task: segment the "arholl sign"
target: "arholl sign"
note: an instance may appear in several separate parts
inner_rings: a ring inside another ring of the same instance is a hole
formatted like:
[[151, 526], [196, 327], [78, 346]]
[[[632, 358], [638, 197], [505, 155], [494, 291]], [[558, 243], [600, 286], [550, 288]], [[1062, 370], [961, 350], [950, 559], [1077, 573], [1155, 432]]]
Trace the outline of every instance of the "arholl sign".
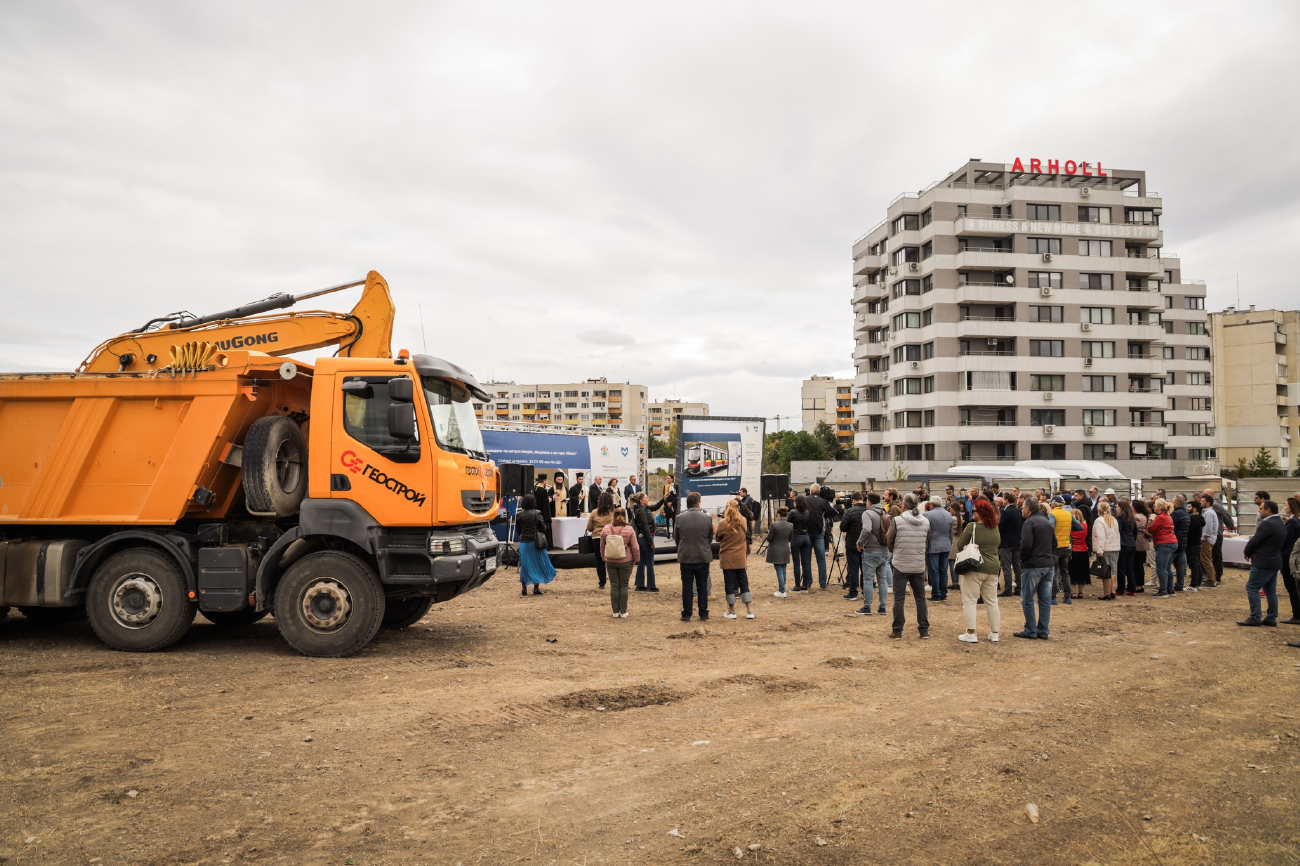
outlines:
[[[1064, 162], [1054, 159], [1045, 161], [1035, 158], [1028, 159], [1028, 170], [1021, 158], [1016, 157], [1010, 169], [1015, 172], [1025, 172], [1037, 174], [1051, 174], [1056, 175], [1063, 174], [1071, 176], [1108, 177], [1099, 162], [1095, 164], [1095, 171], [1089, 171], [1091, 164], [1086, 161], [1064, 160]], [[1044, 161], [1047, 167], [1044, 170]]]

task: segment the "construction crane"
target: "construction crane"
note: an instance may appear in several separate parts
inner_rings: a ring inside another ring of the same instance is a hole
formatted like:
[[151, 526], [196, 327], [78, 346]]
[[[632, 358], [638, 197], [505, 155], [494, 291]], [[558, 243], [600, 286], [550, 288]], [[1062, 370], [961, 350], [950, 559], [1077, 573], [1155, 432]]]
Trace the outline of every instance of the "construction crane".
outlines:
[[[98, 345], [77, 368], [79, 372], [141, 372], [199, 366], [216, 350], [245, 349], [281, 356], [331, 345], [338, 345], [337, 357], [392, 358], [391, 343], [395, 310], [387, 283], [377, 271], [370, 271], [365, 279], [296, 296], [283, 293], [227, 311], [198, 317], [184, 311], [149, 320], [141, 327], [112, 338]], [[261, 315], [269, 311], [291, 307], [301, 301], [364, 285], [360, 299], [349, 313], [318, 310]]]

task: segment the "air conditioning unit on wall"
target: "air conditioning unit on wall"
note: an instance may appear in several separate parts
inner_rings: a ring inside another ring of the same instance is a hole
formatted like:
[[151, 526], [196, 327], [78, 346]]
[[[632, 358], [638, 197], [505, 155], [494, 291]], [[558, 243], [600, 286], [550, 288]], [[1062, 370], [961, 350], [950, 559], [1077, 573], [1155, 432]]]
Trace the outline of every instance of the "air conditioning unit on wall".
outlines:
[[1083, 322], [1081, 325], [1081, 330], [1085, 332], [1091, 332], [1091, 323]]
[[1051, 401], [1054, 399], [1053, 392], [1047, 391], [1049, 392], [1043, 392], [1043, 397], [1044, 401]]
[[1049, 297], [1052, 291], [1050, 287], [1042, 287], [1040, 290], [1040, 295], [1043, 297]]
[[1052, 436], [1054, 433], [1054, 425], [1048, 424], [1043, 426], [1043, 434], [1046, 436]]
[[1089, 367], [1093, 365], [1093, 357], [1084, 357], [1084, 366]]
[[910, 366], [914, 369], [919, 367], [919, 362], [917, 361], [912, 361]]
[[1052, 253], [1042, 253], [1042, 262], [1052, 262]]
[[912, 271], [919, 271], [920, 267], [919, 262], [909, 262], [909, 269]]
[[1082, 196], [1090, 196], [1091, 191], [1089, 187], [1085, 186], [1080, 190]]
[[1095, 426], [1087, 425], [1089, 426], [1085, 426], [1084, 431], [1085, 435], [1091, 435], [1095, 434], [1096, 430]]

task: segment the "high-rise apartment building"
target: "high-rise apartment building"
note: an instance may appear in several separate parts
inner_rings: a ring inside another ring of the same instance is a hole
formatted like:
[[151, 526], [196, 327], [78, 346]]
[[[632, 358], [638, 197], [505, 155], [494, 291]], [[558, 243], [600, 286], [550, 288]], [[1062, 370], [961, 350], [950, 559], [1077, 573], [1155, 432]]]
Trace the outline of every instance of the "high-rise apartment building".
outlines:
[[647, 390], [645, 386], [626, 383], [610, 383], [604, 377], [577, 383], [540, 384], [518, 384], [511, 382], [488, 382], [483, 385], [484, 390], [495, 398], [490, 404], [474, 403], [475, 412], [480, 421], [514, 421], [556, 426], [608, 427], [614, 429], [645, 429], [647, 422]]
[[853, 379], [838, 379], [832, 376], [814, 375], [808, 379], [803, 380], [801, 388], [802, 412], [802, 430], [811, 433], [816, 429], [818, 423], [825, 422], [835, 430], [840, 444], [852, 450], [854, 435], [852, 398]]
[[1177, 255], [1164, 250], [1161, 197], [1146, 188], [1145, 172], [1112, 169], [1073, 160], [1018, 159], [1010, 165], [973, 160], [917, 194], [902, 194], [889, 204], [886, 218], [853, 244], [856, 442], [861, 459], [909, 462], [915, 469], [941, 470], [956, 461], [1008, 461], [1020, 459], [1209, 461], [1214, 457], [1210, 349], [1203, 283], [1185, 283]]
[[1229, 310], [1209, 315], [1213, 342], [1213, 381], [1218, 457], [1222, 467], [1230, 467], [1242, 459], [1252, 461], [1262, 446], [1269, 451], [1280, 467], [1289, 471], [1295, 466], [1290, 449], [1300, 436], [1300, 350], [1300, 311], [1257, 310], [1252, 305], [1248, 311]]
[[672, 426], [681, 415], [709, 415], [709, 404], [704, 402], [692, 402], [669, 398], [649, 404], [647, 418], [650, 432], [663, 439], [670, 435]]

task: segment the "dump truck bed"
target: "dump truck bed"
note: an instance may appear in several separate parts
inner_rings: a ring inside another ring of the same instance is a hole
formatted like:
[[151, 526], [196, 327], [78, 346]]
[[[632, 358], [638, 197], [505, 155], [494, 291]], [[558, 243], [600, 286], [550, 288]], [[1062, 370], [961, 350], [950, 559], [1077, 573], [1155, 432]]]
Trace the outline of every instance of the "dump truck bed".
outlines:
[[257, 418], [280, 413], [305, 422], [310, 404], [312, 366], [248, 351], [216, 353], [207, 369], [174, 378], [165, 372], [11, 374], [0, 377], [0, 527], [30, 524], [113, 524], [170, 525], [186, 517], [223, 518], [241, 496], [236, 445]]

